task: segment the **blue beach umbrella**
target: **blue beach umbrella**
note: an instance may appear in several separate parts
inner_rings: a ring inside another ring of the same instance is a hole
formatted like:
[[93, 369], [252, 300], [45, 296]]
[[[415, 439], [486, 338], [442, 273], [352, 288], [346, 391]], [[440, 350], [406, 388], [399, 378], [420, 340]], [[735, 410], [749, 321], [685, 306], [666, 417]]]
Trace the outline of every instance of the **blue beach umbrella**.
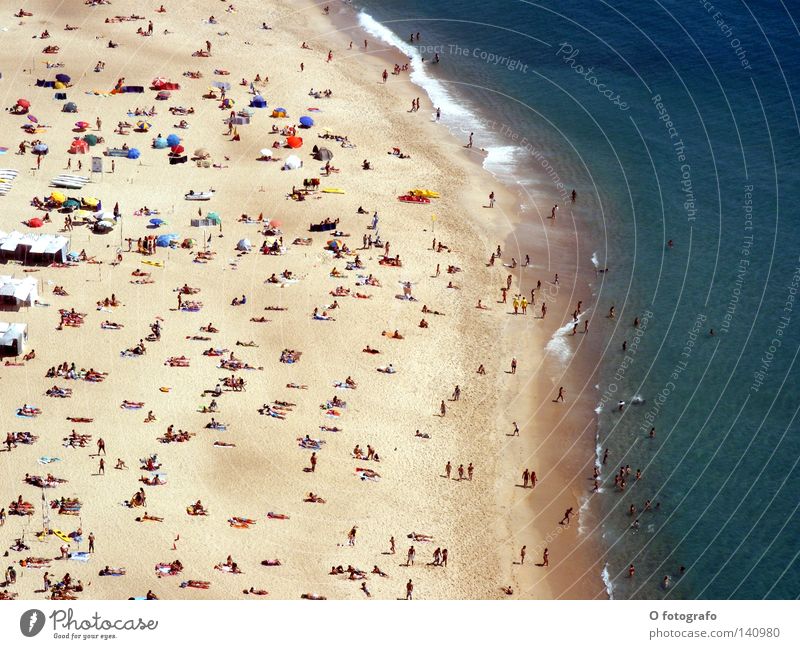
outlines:
[[154, 219], [150, 219], [149, 223], [157, 227], [165, 223], [162, 219], [158, 218], [152, 218]]
[[130, 148], [127, 154], [127, 158], [132, 159], [137, 159], [139, 158], [141, 154], [139, 150], [135, 148]]
[[62, 83], [68, 83], [71, 81], [71, 77], [68, 75], [61, 73], [55, 75], [56, 80]]
[[168, 143], [166, 139], [162, 137], [158, 137], [154, 139], [153, 143], [153, 147], [157, 149], [163, 149], [168, 147]]
[[304, 116], [299, 119], [299, 123], [305, 128], [309, 128], [314, 125], [314, 121], [311, 117], [307, 116]]
[[167, 138], [167, 143], [170, 147], [177, 146], [181, 141], [180, 137], [175, 134], [170, 134]]

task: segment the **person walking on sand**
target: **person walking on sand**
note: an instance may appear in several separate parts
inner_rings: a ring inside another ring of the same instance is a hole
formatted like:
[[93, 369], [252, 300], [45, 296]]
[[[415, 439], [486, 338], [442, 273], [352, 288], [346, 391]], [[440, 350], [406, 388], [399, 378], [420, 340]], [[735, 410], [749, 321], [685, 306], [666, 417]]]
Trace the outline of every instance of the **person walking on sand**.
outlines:
[[561, 525], [568, 525], [570, 521], [570, 519], [573, 513], [573, 507], [569, 507], [565, 512], [564, 516], [560, 522], [558, 523]]
[[537, 476], [535, 471], [530, 471], [530, 486], [532, 489], [536, 487], [535, 486], [537, 481]]
[[354, 547], [353, 546], [355, 545], [355, 541], [357, 530], [357, 526], [353, 526], [348, 534], [348, 546]]
[[104, 475], [105, 471], [105, 460], [102, 458], [100, 458], [99, 462], [98, 475]]
[[473, 146], [473, 138], [474, 134], [472, 131], [469, 135], [468, 142], [466, 146], [466, 148], [472, 148]]
[[520, 565], [524, 565], [524, 563], [526, 555], [526, 545], [523, 545], [520, 551]]
[[550, 549], [546, 548], [543, 550], [542, 561], [542, 567], [548, 567], [549, 565], [549, 550]]
[[440, 406], [440, 413], [441, 417], [445, 417], [446, 415], [446, 406], [444, 400], [442, 400]]
[[92, 531], [88, 536], [89, 552], [94, 554], [95, 550], [95, 537]]
[[473, 464], [471, 462], [468, 464], [467, 471], [467, 478], [470, 482], [471, 481], [473, 480], [474, 468]]
[[446, 463], [445, 470], [446, 477], [448, 480], [451, 476], [451, 473], [452, 467], [451, 463], [448, 459], [447, 465]]
[[515, 295], [512, 303], [513, 305], [514, 315], [518, 315], [519, 303], [520, 305], [518, 296]]
[[394, 536], [391, 536], [389, 541], [390, 547], [390, 554], [394, 555], [396, 552], [396, 545]]
[[413, 583], [411, 579], [410, 578], [406, 585], [406, 600], [413, 600], [413, 593], [414, 587]]
[[541, 319], [545, 319], [547, 311], [547, 307], [546, 303], [542, 303], [541, 308], [541, 313], [540, 317]]
[[457, 402], [460, 398], [461, 391], [459, 385], [456, 385], [453, 393], [452, 400]]
[[415, 565], [414, 564], [415, 554], [415, 550], [414, 545], [410, 546], [407, 552], [407, 558], [406, 565], [407, 567]]
[[436, 121], [438, 122], [440, 121], [441, 113], [441, 109], [437, 107], [436, 112]]
[[103, 439], [104, 438], [98, 438], [97, 443], [97, 453], [98, 457], [101, 453], [106, 456], [106, 452], [105, 443]]
[[463, 464], [460, 464], [458, 468], [458, 477], [459, 481], [463, 481], [464, 477], [464, 468]]
[[523, 484], [523, 488], [527, 488], [529, 483], [530, 474], [528, 469], [526, 467], [523, 472], [522, 476]]
[[516, 421], [512, 421], [513, 428], [513, 432], [512, 436], [519, 436], [519, 432], [520, 430]]
[[558, 396], [557, 396], [555, 401], [558, 402], [564, 402], [564, 388], [562, 385], [560, 388], [559, 386]]
[[388, 79], [388, 72], [385, 68], [382, 74], [382, 80], [384, 84], [386, 84]]
[[511, 373], [512, 375], [516, 373], [517, 365], [517, 359], [514, 357], [512, 357], [511, 364]]

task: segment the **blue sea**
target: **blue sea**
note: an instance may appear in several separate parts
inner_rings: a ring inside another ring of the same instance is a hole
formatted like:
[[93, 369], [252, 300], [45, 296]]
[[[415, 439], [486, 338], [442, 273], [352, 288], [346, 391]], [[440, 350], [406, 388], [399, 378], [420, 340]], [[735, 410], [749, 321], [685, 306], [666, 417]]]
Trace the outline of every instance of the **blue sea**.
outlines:
[[[489, 150], [486, 168], [519, 188], [564, 198], [558, 182], [579, 192], [573, 213], [580, 224], [582, 263], [602, 270], [593, 286], [593, 331], [607, 339], [596, 389], [598, 462], [608, 448], [601, 493], [592, 500], [585, 532], [599, 539], [608, 593], [615, 599], [640, 598], [797, 598], [800, 594], [800, 504], [799, 337], [800, 313], [799, 121], [800, 41], [798, 5], [777, 0], [592, 1], [362, 0], [355, 5], [364, 28], [402, 45], [415, 61], [412, 78], [425, 87], [449, 128], [460, 135], [474, 130], [477, 144]], [[615, 473], [629, 465], [624, 493], [614, 486]], [[419, 32], [422, 40], [411, 45], [410, 34]], [[604, 318], [613, 305], [616, 318]]]

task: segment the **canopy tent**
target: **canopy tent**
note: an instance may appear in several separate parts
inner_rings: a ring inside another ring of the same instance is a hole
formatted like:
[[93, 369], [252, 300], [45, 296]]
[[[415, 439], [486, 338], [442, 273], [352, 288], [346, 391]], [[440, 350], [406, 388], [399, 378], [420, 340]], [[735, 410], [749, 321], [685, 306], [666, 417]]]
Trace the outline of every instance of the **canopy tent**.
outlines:
[[66, 103], [65, 103], [62, 108], [62, 112], [73, 113], [77, 113], [77, 106], [75, 102], [70, 101]]
[[279, 107], [274, 109], [272, 113], [272, 117], [279, 118], [284, 118], [288, 116], [288, 113], [285, 108]]
[[268, 148], [265, 148], [260, 150], [259, 155], [260, 153], [260, 159], [268, 160], [272, 158], [273, 154], [272, 150]]
[[207, 215], [207, 219], [214, 224], [217, 225], [221, 224], [222, 220], [218, 213], [216, 212], [209, 212]]
[[16, 323], [0, 322], [0, 355], [4, 355], [17, 356], [24, 351], [28, 336], [27, 324], [21, 323]]
[[240, 251], [244, 251], [248, 252], [252, 249], [252, 245], [249, 239], [241, 239], [237, 244], [236, 249]]
[[38, 301], [38, 285], [36, 279], [29, 277], [19, 279], [8, 276], [0, 276], [0, 309], [7, 310], [18, 310], [24, 306], [31, 306]]
[[250, 106], [254, 108], [267, 108], [267, 102], [264, 97], [260, 95], [256, 95], [250, 102]]

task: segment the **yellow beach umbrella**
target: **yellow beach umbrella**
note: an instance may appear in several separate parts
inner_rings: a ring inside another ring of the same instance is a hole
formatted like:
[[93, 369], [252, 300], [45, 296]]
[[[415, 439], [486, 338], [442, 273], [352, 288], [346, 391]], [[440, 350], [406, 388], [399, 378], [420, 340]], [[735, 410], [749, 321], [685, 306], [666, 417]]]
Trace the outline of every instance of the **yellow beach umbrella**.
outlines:
[[51, 193], [51, 199], [55, 202], [60, 204], [65, 202], [66, 200], [66, 196], [61, 192], [55, 191]]

